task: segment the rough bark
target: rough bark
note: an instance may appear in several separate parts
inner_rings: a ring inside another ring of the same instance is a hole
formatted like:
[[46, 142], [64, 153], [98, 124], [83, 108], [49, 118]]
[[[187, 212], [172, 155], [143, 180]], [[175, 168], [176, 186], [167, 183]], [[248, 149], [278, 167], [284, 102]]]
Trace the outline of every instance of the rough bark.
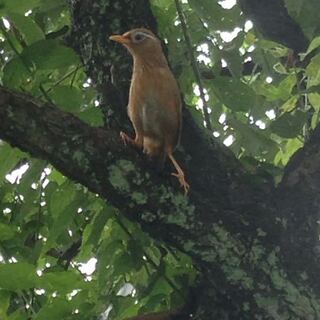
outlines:
[[[151, 169], [140, 153], [123, 146], [118, 135], [120, 129], [128, 125], [125, 115], [126, 94], [130, 77], [130, 61], [127, 54], [123, 49], [113, 46], [106, 40], [107, 35], [120, 32], [136, 26], [148, 26], [156, 32], [156, 25], [147, 0], [134, 1], [76, 1], [72, 2], [74, 22], [73, 44], [79, 51], [87, 68], [88, 73], [104, 97], [106, 114], [108, 122], [107, 128], [91, 128], [72, 115], [63, 112], [54, 106], [34, 99], [27, 95], [0, 88], [0, 137], [34, 156], [47, 159], [67, 176], [85, 185], [92, 191], [98, 193], [130, 218], [140, 223], [144, 229], [154, 237], [182, 250], [191, 256], [201, 271], [201, 279], [194, 290], [199, 298], [195, 319], [202, 319], [318, 319], [320, 315], [319, 290], [316, 280], [318, 262], [315, 254], [319, 200], [317, 174], [320, 168], [310, 159], [319, 158], [317, 148], [319, 131], [289, 164], [282, 184], [276, 190], [269, 182], [247, 173], [229, 151], [204, 134], [194, 123], [188, 111], [184, 112], [184, 126], [182, 138], [183, 149], [179, 154], [187, 173], [192, 188], [189, 198], [184, 197], [176, 183], [170, 176], [170, 167], [160, 176]], [[304, 264], [297, 261], [300, 253], [304, 259]], [[115, 69], [117, 74], [117, 80], [111, 76]]]
[[283, 235], [281, 241], [281, 245], [286, 254], [286, 264], [290, 267], [289, 271], [295, 273], [295, 277], [301, 276], [302, 272], [306, 271], [315, 289], [319, 292], [320, 285], [317, 280], [319, 271], [320, 256], [319, 237], [319, 230], [317, 226], [319, 222], [319, 215], [320, 201], [319, 197], [320, 183], [320, 148], [319, 144], [320, 138], [320, 126], [313, 133], [310, 140], [306, 144], [303, 149], [299, 150], [292, 158], [286, 169], [285, 174], [278, 189], [277, 200], [279, 210], [286, 224], [286, 231]]

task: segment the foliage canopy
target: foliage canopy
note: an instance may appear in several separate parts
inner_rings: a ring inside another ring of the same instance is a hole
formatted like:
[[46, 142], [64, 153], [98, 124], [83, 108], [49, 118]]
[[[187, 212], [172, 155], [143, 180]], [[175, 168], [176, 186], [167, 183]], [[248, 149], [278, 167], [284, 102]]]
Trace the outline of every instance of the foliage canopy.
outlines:
[[[153, 240], [141, 230], [140, 226], [127, 220], [118, 210], [84, 187], [71, 181], [46, 161], [34, 158], [1, 140], [0, 152], [0, 318], [5, 320], [42, 319], [105, 319], [110, 312], [111, 319], [121, 319], [139, 314], [174, 308], [182, 304], [190, 287], [195, 280], [197, 272], [190, 258], [175, 249]], [[283, 45], [266, 38], [241, 10], [239, 4], [227, 6], [230, 1], [190, 0], [179, 3], [188, 29], [183, 31], [174, 1], [151, 0], [150, 4], [157, 20], [159, 36], [165, 41], [171, 66], [176, 75], [187, 106], [198, 125], [208, 132], [204, 124], [203, 109], [207, 108], [213, 130], [209, 132], [218, 141], [225, 144], [248, 171], [254, 174], [258, 184], [260, 179], [276, 184], [280, 182], [286, 165], [294, 153], [303, 146], [319, 123], [320, 109], [320, 21], [318, 17], [320, 5], [317, 0], [285, 0], [286, 9], [303, 31], [311, 45], [298, 55]], [[29, 93], [37, 99], [53, 103], [60, 109], [71, 113], [93, 127], [102, 126], [104, 122], [99, 93], [86, 73], [85, 62], [65, 41], [72, 23], [69, 5], [66, 0], [1, 0], [0, 5], [0, 80], [2, 85], [13, 90]], [[198, 84], [190, 58], [190, 49], [197, 58], [197, 68], [202, 80]], [[73, 159], [81, 163], [83, 157], [75, 152]], [[191, 40], [190, 47], [184, 40], [187, 32]], [[135, 197], [143, 202], [143, 195], [136, 193]], [[114, 181], [121, 180], [121, 174], [115, 174]]]

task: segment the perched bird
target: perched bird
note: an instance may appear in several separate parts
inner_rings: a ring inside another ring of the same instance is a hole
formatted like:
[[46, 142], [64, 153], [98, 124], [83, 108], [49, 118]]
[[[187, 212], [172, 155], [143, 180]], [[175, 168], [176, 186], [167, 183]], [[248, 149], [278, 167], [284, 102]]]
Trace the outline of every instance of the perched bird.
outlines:
[[137, 28], [129, 31], [121, 35], [112, 35], [109, 39], [120, 43], [126, 47], [133, 57], [133, 70], [132, 79], [129, 96], [128, 110], [128, 114], [135, 131], [135, 138], [133, 139], [123, 132], [119, 133], [125, 144], [129, 143], [143, 149], [144, 153], [153, 158], [158, 159], [163, 163], [168, 155], [177, 172], [171, 174], [177, 177], [186, 194], [188, 193], [189, 185], [185, 179], [184, 173], [174, 157], [173, 152], [179, 141], [182, 122], [181, 103], [180, 95], [177, 83], [169, 67], [161, 46], [160, 40], [149, 30], [142, 28]]

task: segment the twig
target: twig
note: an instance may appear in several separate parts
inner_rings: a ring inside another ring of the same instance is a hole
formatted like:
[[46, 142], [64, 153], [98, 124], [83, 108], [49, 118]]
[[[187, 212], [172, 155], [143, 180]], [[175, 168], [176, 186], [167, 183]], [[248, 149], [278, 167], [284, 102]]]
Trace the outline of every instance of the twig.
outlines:
[[180, 20], [182, 29], [188, 50], [190, 57], [191, 61], [191, 65], [195, 76], [196, 81], [198, 85], [200, 93], [200, 97], [202, 101], [203, 105], [203, 109], [204, 119], [206, 123], [206, 126], [208, 130], [212, 131], [211, 121], [210, 118], [208, 109], [209, 109], [205, 99], [205, 94], [200, 72], [197, 63], [196, 57], [195, 57], [193, 48], [189, 34], [185, 18], [179, 0], [175, 0], [176, 7], [179, 19]]
[[[6, 40], [11, 48], [15, 53], [21, 60], [24, 66], [30, 75], [34, 74], [33, 73], [32, 70], [28, 64], [14, 45], [10, 38], [7, 36], [7, 32], [3, 24], [3, 22], [0, 22], [0, 29], [2, 32]], [[52, 103], [52, 101], [48, 94], [53, 88], [72, 75], [78, 73], [76, 72], [80, 69], [81, 65], [78, 65], [75, 69], [70, 72], [57, 81], [54, 85], [47, 90], [45, 90], [42, 84], [39, 84], [39, 90], [40, 90], [42, 94], [41, 94], [48, 102]], [[39, 96], [35, 98], [39, 98], [41, 96]]]
[[[15, 53], [21, 60], [24, 66], [30, 75], [31, 77], [33, 73], [30, 67], [20, 53], [11, 40], [7, 35], [7, 31], [6, 31], [2, 20], [0, 24], [0, 29], [2, 32], [6, 40], [11, 48]], [[48, 101], [52, 103], [52, 102], [49, 97], [46, 93], [45, 89], [43, 88], [42, 84], [39, 84], [39, 88], [43, 95]]]
[[[72, 81], [73, 82], [74, 77], [79, 69], [83, 66], [82, 65], [78, 65], [77, 67], [72, 70], [56, 81], [53, 85], [48, 88], [45, 92], [47, 94], [51, 91], [57, 86], [64, 81], [70, 77], [73, 76]], [[40, 98], [42, 95], [38, 96], [35, 98]]]
[[82, 66], [83, 65], [79, 64], [74, 71], [73, 76], [70, 83], [70, 87], [74, 86], [73, 85], [78, 71]]

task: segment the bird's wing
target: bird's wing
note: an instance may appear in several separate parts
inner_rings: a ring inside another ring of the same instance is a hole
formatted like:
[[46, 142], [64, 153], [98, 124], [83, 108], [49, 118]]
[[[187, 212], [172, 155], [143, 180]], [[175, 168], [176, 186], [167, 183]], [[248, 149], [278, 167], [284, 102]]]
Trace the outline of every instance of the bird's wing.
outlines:
[[165, 131], [168, 137], [170, 145], [173, 150], [177, 146], [180, 140], [181, 131], [182, 125], [182, 118], [181, 101], [180, 92], [176, 81], [172, 73], [169, 68], [162, 68], [159, 72], [156, 80], [157, 82], [157, 99], [160, 107], [164, 109], [165, 117]]

